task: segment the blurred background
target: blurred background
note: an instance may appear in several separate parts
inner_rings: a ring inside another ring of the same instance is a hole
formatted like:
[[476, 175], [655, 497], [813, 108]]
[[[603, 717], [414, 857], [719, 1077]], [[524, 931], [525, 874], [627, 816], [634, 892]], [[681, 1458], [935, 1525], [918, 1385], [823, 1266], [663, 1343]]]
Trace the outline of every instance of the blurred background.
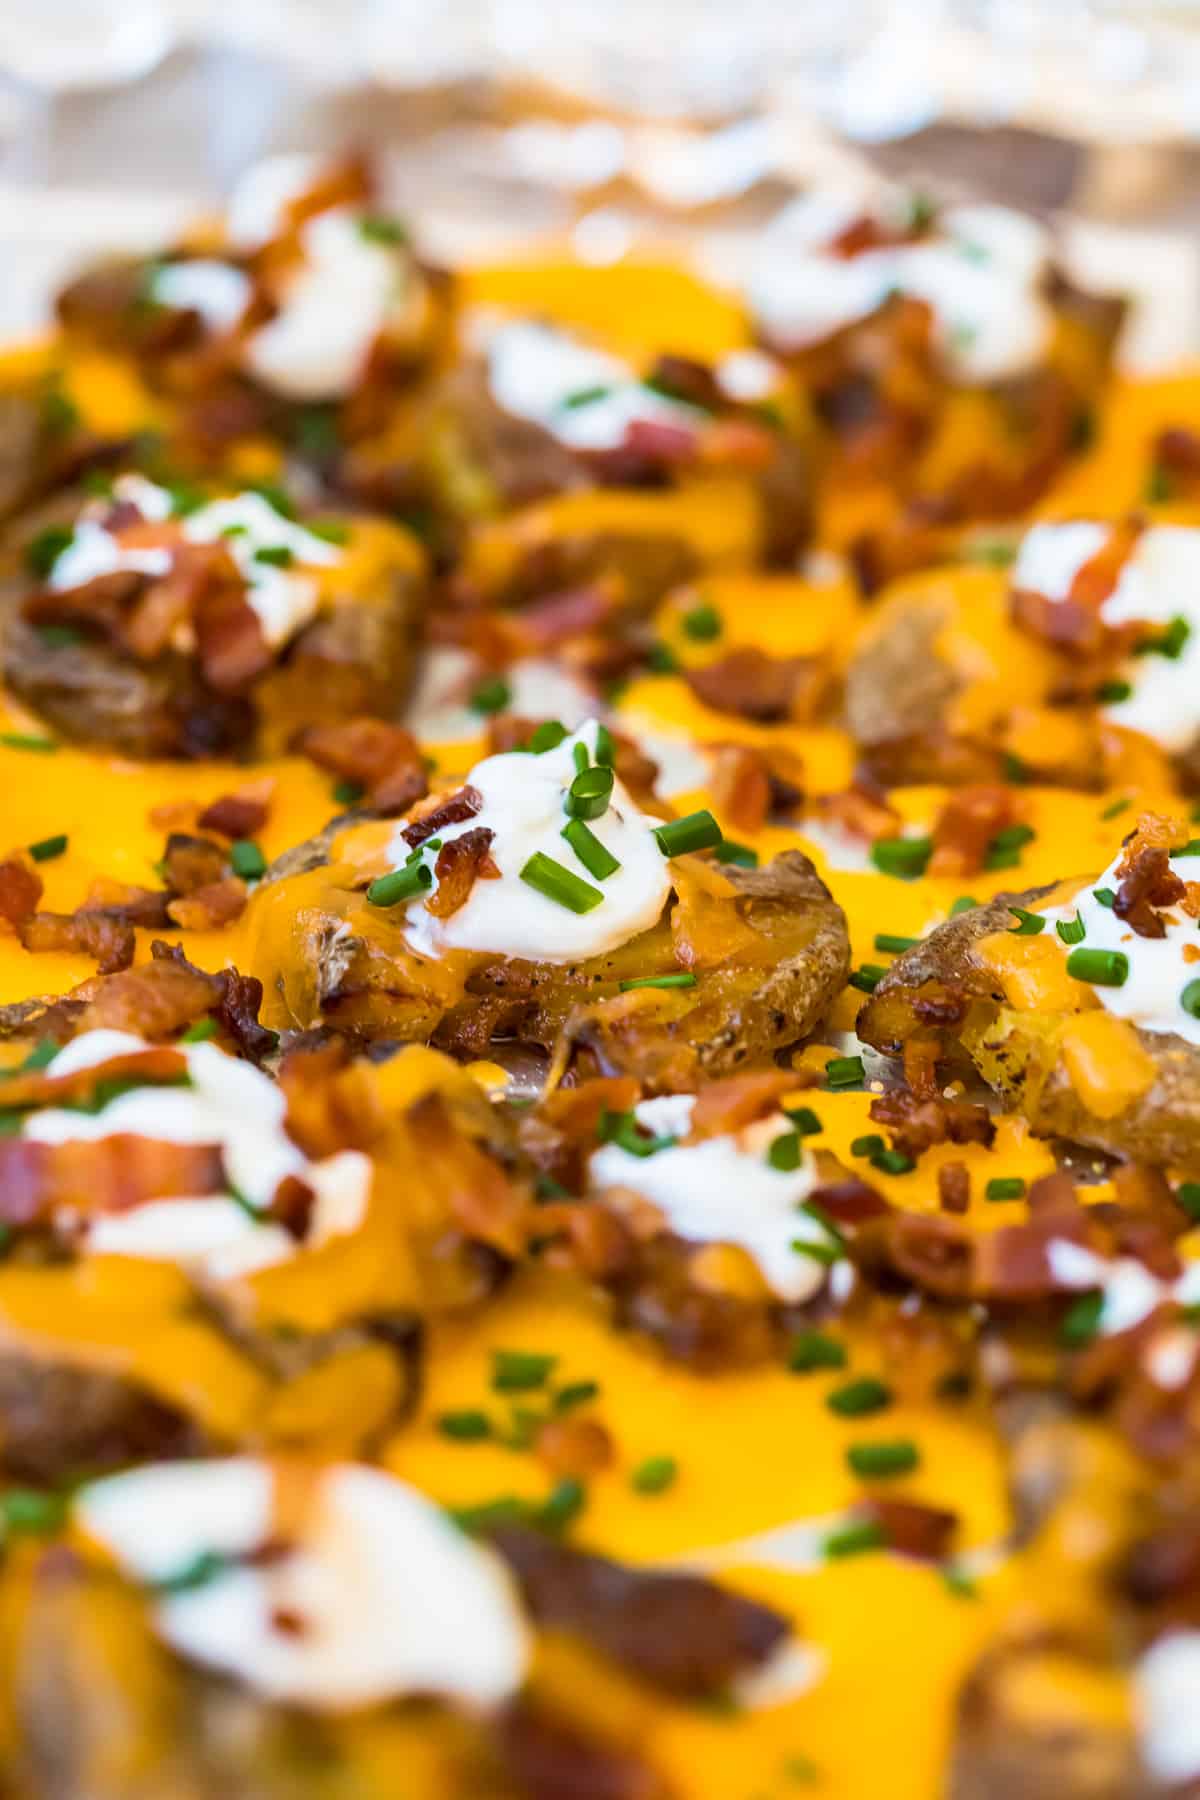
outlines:
[[1145, 315], [1128, 354], [1145, 368], [1200, 345], [1200, 0], [792, 0], [604, 0], [238, 0], [0, 0], [0, 331], [35, 328], [62, 273], [100, 248], [155, 246], [220, 197], [245, 166], [271, 150], [367, 143], [385, 160], [390, 195], [416, 218], [429, 251], [446, 259], [501, 254], [551, 238], [598, 262], [665, 244], [702, 256], [718, 276], [742, 256], [746, 240], [810, 184], [851, 179], [864, 163], [913, 181], [1027, 205], [1068, 225], [1078, 265], [1140, 291]]

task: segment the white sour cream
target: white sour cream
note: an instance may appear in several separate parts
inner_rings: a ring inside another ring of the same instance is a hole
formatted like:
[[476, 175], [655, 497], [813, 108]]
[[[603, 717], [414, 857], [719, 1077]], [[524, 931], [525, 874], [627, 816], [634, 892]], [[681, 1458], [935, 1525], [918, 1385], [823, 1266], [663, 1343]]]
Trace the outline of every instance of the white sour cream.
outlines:
[[[611, 951], [658, 922], [671, 890], [670, 864], [652, 834], [657, 821], [642, 813], [619, 780], [615, 780], [609, 807], [601, 817], [587, 821], [590, 830], [620, 862], [620, 869], [601, 882], [590, 875], [561, 834], [568, 821], [563, 799], [576, 773], [573, 746], [583, 745], [594, 762], [598, 725], [592, 720], [554, 749], [539, 755], [517, 752], [496, 754], [476, 764], [466, 779], [482, 796], [482, 808], [474, 817], [436, 833], [442, 844], [478, 826], [495, 832], [489, 853], [501, 872], [498, 879], [476, 881], [465, 904], [446, 920], [427, 912], [423, 896], [407, 905], [406, 936], [417, 951], [434, 957], [449, 949], [483, 952], [557, 963], [575, 962]], [[521, 880], [521, 869], [539, 851], [603, 892], [604, 900], [587, 913], [575, 914]], [[392, 839], [388, 855], [393, 868], [405, 864], [410, 853], [401, 825]], [[432, 869], [438, 852], [425, 851], [425, 860]]]
[[289, 205], [311, 190], [327, 165], [324, 159], [314, 153], [289, 153], [267, 158], [250, 168], [237, 183], [229, 199], [225, 226], [227, 239], [237, 249], [254, 250], [278, 236], [285, 224]]
[[695, 408], [668, 398], [645, 386], [629, 365], [557, 328], [526, 320], [499, 325], [490, 335], [487, 346], [488, 377], [493, 397], [504, 411], [534, 423], [573, 449], [597, 451], [620, 448], [632, 423], [659, 423], [691, 430], [704, 422], [704, 415]]
[[[512, 1582], [497, 1556], [466, 1538], [425, 1496], [382, 1470], [342, 1463], [320, 1473], [294, 1549], [260, 1566], [233, 1563], [192, 1588], [161, 1596], [154, 1607], [157, 1630], [179, 1655], [240, 1681], [270, 1701], [333, 1711], [375, 1705], [406, 1694], [439, 1694], [482, 1709], [500, 1704], [520, 1687], [529, 1658], [529, 1637]], [[274, 1514], [275, 1478], [269, 1463], [251, 1458], [149, 1465], [84, 1487], [76, 1499], [76, 1520], [131, 1577], [149, 1583], [168, 1582], [209, 1552], [232, 1559], [249, 1555], [278, 1535]]]
[[[1126, 699], [1103, 704], [1103, 714], [1117, 724], [1143, 733], [1172, 753], [1186, 749], [1200, 733], [1200, 529], [1178, 525], [1156, 525], [1139, 535], [1111, 593], [1099, 606], [1101, 620], [1112, 627], [1136, 621], [1164, 629], [1180, 617], [1191, 627], [1180, 654], [1174, 658], [1151, 652], [1125, 660], [1119, 674], [1132, 690]], [[1076, 574], [1109, 541], [1111, 527], [1096, 523], [1038, 524], [1026, 535], [1013, 570], [1013, 584], [1056, 601], [1067, 599]]]
[[1200, 1631], [1175, 1629], [1158, 1640], [1141, 1658], [1135, 1670], [1134, 1682], [1142, 1757], [1153, 1778], [1165, 1784], [1183, 1783], [1200, 1774]]
[[[629, 1189], [648, 1200], [662, 1213], [671, 1232], [690, 1242], [733, 1244], [746, 1250], [777, 1297], [798, 1304], [816, 1293], [827, 1275], [827, 1263], [794, 1247], [798, 1243], [828, 1250], [832, 1241], [815, 1217], [799, 1209], [818, 1183], [815, 1161], [805, 1150], [795, 1171], [778, 1171], [766, 1161], [773, 1140], [794, 1130], [785, 1114], [778, 1113], [749, 1125], [735, 1135], [719, 1135], [691, 1145], [681, 1143], [641, 1157], [609, 1142], [591, 1155], [588, 1178], [593, 1189]], [[689, 1132], [695, 1096], [681, 1095], [644, 1100], [635, 1109], [635, 1116], [654, 1136], [682, 1138]]]
[[211, 331], [219, 333], [229, 331], [243, 315], [252, 295], [252, 283], [241, 270], [215, 259], [199, 258], [168, 263], [156, 272], [151, 283], [151, 297], [165, 307], [196, 312]]
[[[183, 539], [200, 544], [222, 540], [247, 586], [246, 600], [258, 617], [267, 643], [274, 649], [287, 641], [312, 620], [321, 603], [318, 583], [305, 567], [331, 567], [341, 559], [341, 549], [281, 515], [261, 493], [247, 492], [205, 505], [177, 521]], [[160, 578], [169, 572], [173, 555], [168, 548], [142, 548], [125, 545], [102, 523], [109, 503], [100, 500], [85, 510], [77, 523], [72, 541], [54, 563], [48, 585], [58, 591], [74, 588], [103, 575], [127, 569]], [[171, 494], [140, 476], [122, 476], [114, 485], [113, 498], [134, 503], [147, 521], [159, 523], [171, 517]], [[286, 568], [259, 559], [259, 551], [286, 550], [294, 561]]]
[[288, 279], [278, 314], [249, 339], [244, 356], [249, 371], [268, 388], [296, 401], [334, 400], [351, 391], [363, 376], [371, 349], [405, 295], [411, 266], [406, 249], [373, 241], [364, 234], [360, 213], [340, 208], [313, 216], [300, 231], [304, 260]]
[[868, 317], [895, 291], [923, 300], [933, 311], [936, 340], [945, 362], [962, 380], [983, 383], [1001, 380], [1030, 368], [1044, 352], [1052, 326], [1052, 314], [1041, 292], [1050, 252], [1050, 236], [1034, 221], [1003, 207], [975, 206], [948, 209], [939, 214], [932, 235], [916, 241], [838, 257], [829, 247], [839, 234], [872, 208], [849, 196], [814, 196], [782, 215], [750, 273], [746, 291], [755, 316], [768, 338], [797, 348], [812, 344]]
[[1136, 1327], [1159, 1306], [1170, 1301], [1189, 1306], [1200, 1301], [1200, 1263], [1190, 1263], [1176, 1280], [1161, 1281], [1138, 1259], [1125, 1257], [1108, 1260], [1086, 1247], [1065, 1239], [1052, 1241], [1047, 1248], [1047, 1261], [1056, 1281], [1068, 1287], [1102, 1292], [1103, 1302], [1097, 1328], [1104, 1336], [1126, 1331]]
[[[215, 1195], [152, 1202], [88, 1220], [84, 1242], [88, 1251], [175, 1262], [218, 1281], [287, 1259], [301, 1246], [275, 1222], [253, 1216], [267, 1207], [280, 1181], [295, 1175], [310, 1187], [316, 1197], [306, 1243], [311, 1246], [358, 1229], [365, 1215], [371, 1177], [370, 1161], [359, 1152], [346, 1151], [317, 1162], [310, 1161], [285, 1133], [286, 1101], [279, 1086], [254, 1066], [203, 1042], [179, 1047], [187, 1063], [190, 1086], [143, 1087], [121, 1094], [95, 1115], [51, 1106], [29, 1116], [21, 1132], [26, 1139], [54, 1144], [129, 1134], [182, 1144], [219, 1145], [228, 1181], [242, 1200]], [[82, 1034], [57, 1054], [51, 1072], [63, 1075], [150, 1047], [134, 1034], [104, 1029]]]
[[[468, 704], [482, 677], [478, 661], [466, 651], [450, 646], [431, 646], [424, 652], [403, 721], [424, 743], [460, 742], [478, 737], [483, 722], [480, 714]], [[594, 715], [597, 696], [558, 663], [542, 658], [527, 658], [508, 665], [503, 672], [510, 691], [507, 709], [520, 718], [556, 719], [572, 730]]]
[[[1185, 961], [1185, 947], [1200, 949], [1200, 923], [1175, 906], [1160, 911], [1166, 933], [1162, 939], [1143, 938], [1094, 897], [1097, 890], [1118, 888], [1117, 868], [1121, 860], [1121, 852], [1095, 881], [1084, 886], [1069, 903], [1043, 912], [1050, 924], [1081, 919], [1086, 933], [1079, 947], [1122, 951], [1129, 960], [1129, 973], [1123, 986], [1097, 986], [1092, 990], [1106, 1010], [1149, 1032], [1174, 1033], [1193, 1044], [1200, 1044], [1200, 1020], [1184, 1009], [1180, 998], [1186, 986], [1200, 979], [1200, 962]], [[1200, 881], [1200, 856], [1174, 856], [1169, 859], [1170, 869], [1184, 881]], [[1064, 955], [1077, 946], [1064, 946]]]

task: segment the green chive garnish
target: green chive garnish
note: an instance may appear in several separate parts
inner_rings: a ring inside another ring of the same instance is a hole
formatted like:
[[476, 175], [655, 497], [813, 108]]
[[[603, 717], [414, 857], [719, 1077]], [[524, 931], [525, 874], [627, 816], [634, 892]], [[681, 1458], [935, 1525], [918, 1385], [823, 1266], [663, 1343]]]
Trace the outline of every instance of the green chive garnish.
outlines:
[[1084, 940], [1086, 933], [1086, 927], [1077, 911], [1074, 920], [1068, 921], [1057, 921], [1055, 927], [1056, 932], [1062, 942], [1069, 946], [1077, 945]]
[[254, 552], [254, 560], [259, 563], [278, 568], [290, 568], [295, 561], [295, 554], [290, 547], [283, 545], [261, 547]]
[[650, 1135], [642, 1128], [633, 1111], [617, 1112], [606, 1110], [602, 1111], [597, 1124], [597, 1138], [600, 1143], [612, 1143], [629, 1154], [644, 1158], [674, 1146], [678, 1139], [667, 1135], [656, 1137]]
[[561, 402], [562, 409], [573, 410], [594, 403], [607, 397], [613, 391], [609, 385], [597, 384], [573, 391], [565, 396]]
[[598, 1397], [600, 1390], [599, 1383], [593, 1380], [582, 1380], [565, 1385], [553, 1394], [552, 1399], [554, 1410], [560, 1414], [590, 1402]]
[[657, 642], [650, 646], [646, 654], [646, 664], [651, 672], [659, 674], [672, 674], [677, 672], [679, 668], [678, 660], [673, 651], [665, 643]]
[[1123, 951], [1080, 948], [1072, 951], [1067, 960], [1066, 968], [1069, 975], [1082, 982], [1107, 987], [1119, 987], [1125, 984], [1129, 973], [1129, 958]]
[[722, 842], [722, 832], [713, 814], [705, 809], [657, 827], [653, 832], [663, 856], [672, 857], [714, 847]]
[[1183, 1182], [1175, 1191], [1175, 1199], [1182, 1209], [1195, 1221], [1200, 1221], [1200, 1182]]
[[51, 525], [38, 532], [31, 540], [25, 549], [25, 561], [30, 573], [43, 581], [49, 577], [57, 560], [74, 541], [74, 530], [68, 527]]
[[217, 1022], [211, 1018], [202, 1018], [191, 1025], [181, 1034], [180, 1043], [190, 1044], [208, 1041], [215, 1037], [218, 1031]]
[[1029, 825], [1017, 824], [1002, 829], [995, 834], [989, 846], [984, 865], [986, 870], [997, 870], [1018, 866], [1020, 861], [1019, 851], [1037, 835]]
[[825, 1066], [825, 1073], [828, 1084], [832, 1088], [850, 1087], [863, 1081], [865, 1074], [863, 1062], [861, 1055], [832, 1058]]
[[1112, 679], [1099, 684], [1095, 691], [1095, 700], [1101, 704], [1117, 704], [1129, 699], [1133, 691], [1132, 686], [1128, 681], [1121, 679]]
[[440, 1414], [436, 1421], [437, 1428], [442, 1435], [459, 1442], [477, 1442], [487, 1439], [491, 1434], [491, 1426], [487, 1415], [479, 1410], [462, 1410]]
[[833, 1390], [826, 1396], [826, 1405], [839, 1416], [850, 1417], [866, 1416], [885, 1409], [891, 1403], [893, 1396], [892, 1391], [884, 1382], [872, 1377], [862, 1377]]
[[1109, 910], [1114, 906], [1116, 895], [1113, 889], [1106, 887], [1092, 891], [1098, 903]]
[[548, 720], [541, 723], [535, 728], [529, 740], [528, 749], [532, 754], [543, 754], [558, 747], [568, 735], [566, 727], [559, 720]]
[[69, 842], [67, 834], [59, 834], [39, 841], [28, 847], [29, 854], [34, 861], [39, 863], [55, 859], [66, 851]]
[[1103, 810], [1100, 816], [1101, 820], [1107, 821], [1118, 816], [1129, 808], [1131, 801], [1130, 797], [1126, 796], [1116, 800]]
[[1137, 645], [1133, 652], [1137, 657], [1155, 653], [1175, 661], [1179, 658], [1191, 635], [1190, 623], [1182, 616], [1177, 616], [1172, 619], [1164, 632]]
[[332, 791], [332, 797], [338, 805], [349, 806], [356, 804], [364, 795], [365, 789], [360, 782], [350, 779], [343, 779], [336, 783]]
[[0, 1511], [7, 1531], [45, 1534], [56, 1530], [63, 1522], [66, 1512], [66, 1502], [59, 1494], [46, 1493], [30, 1488], [16, 1487], [8, 1490], [0, 1499]]
[[593, 765], [577, 773], [567, 792], [564, 803], [566, 811], [573, 817], [588, 820], [601, 817], [607, 809], [613, 792], [614, 776], [612, 769], [603, 765]]
[[201, 1552], [172, 1574], [152, 1583], [156, 1593], [167, 1595], [185, 1593], [204, 1587], [220, 1576], [228, 1572], [232, 1565], [230, 1557], [221, 1552], [210, 1550]]
[[1069, 1347], [1080, 1347], [1089, 1342], [1097, 1333], [1104, 1306], [1104, 1295], [1100, 1291], [1083, 1295], [1074, 1302], [1065, 1315], [1059, 1327], [1060, 1340]]
[[916, 946], [921, 940], [915, 937], [902, 936], [884, 933], [880, 933], [875, 936], [874, 947], [878, 952], [893, 954], [900, 954]]
[[1187, 982], [1180, 995], [1180, 1004], [1184, 1011], [1193, 1017], [1200, 1018], [1200, 978]]
[[924, 874], [933, 851], [932, 839], [927, 836], [880, 839], [871, 847], [871, 860], [882, 873], [902, 879], [914, 879]]
[[886, 1148], [886, 1140], [879, 1134], [873, 1133], [863, 1135], [856, 1138], [851, 1142], [850, 1148], [852, 1156], [869, 1157]]
[[722, 619], [717, 609], [710, 604], [700, 604], [684, 614], [682, 620], [682, 627], [685, 634], [694, 641], [711, 641], [720, 636], [722, 629]]
[[861, 1478], [878, 1479], [909, 1473], [919, 1465], [920, 1457], [915, 1443], [908, 1438], [849, 1446], [845, 1458], [852, 1471]]
[[1045, 929], [1047, 921], [1043, 915], [1031, 912], [1011, 904], [1008, 909], [1017, 920], [1017, 924], [1009, 928], [1012, 934], [1028, 936], [1038, 935]]
[[424, 862], [416, 862], [377, 879], [368, 886], [365, 896], [371, 904], [382, 907], [391, 907], [410, 900], [433, 886], [433, 874]]
[[767, 1161], [770, 1167], [779, 1172], [792, 1172], [799, 1168], [802, 1158], [801, 1138], [797, 1132], [791, 1131], [779, 1135], [769, 1145], [767, 1153]]
[[844, 1345], [827, 1334], [814, 1330], [801, 1333], [793, 1339], [788, 1356], [788, 1367], [790, 1371], [799, 1373], [845, 1368], [848, 1358]]
[[901, 1175], [912, 1171], [916, 1167], [914, 1162], [906, 1153], [894, 1148], [886, 1148], [877, 1151], [870, 1157], [871, 1165], [882, 1172], [894, 1175]]
[[61, 747], [57, 741], [36, 735], [15, 733], [2, 733], [0, 737], [0, 745], [16, 750], [46, 754], [55, 752]]
[[886, 1537], [882, 1527], [874, 1521], [865, 1520], [847, 1526], [830, 1534], [823, 1542], [822, 1549], [824, 1557], [829, 1560], [837, 1559], [885, 1547]]
[[520, 871], [520, 878], [551, 901], [576, 914], [585, 914], [603, 902], [604, 896], [601, 890], [585, 882], [556, 860], [540, 852], [534, 852]]
[[596, 726], [594, 759], [598, 763], [608, 767], [615, 767], [616, 747], [612, 734], [606, 725], [601, 723]]
[[820, 1132], [823, 1128], [820, 1118], [812, 1108], [805, 1106], [792, 1109], [785, 1109], [788, 1117], [797, 1132], [800, 1136], [813, 1135]]
[[715, 849], [715, 860], [721, 863], [756, 869], [759, 862], [758, 852], [747, 846], [730, 839], [724, 839]]
[[389, 247], [404, 245], [408, 242], [409, 234], [406, 225], [394, 216], [378, 214], [364, 214], [358, 221], [358, 231], [366, 241]]
[[622, 864], [580, 818], [572, 818], [563, 829], [561, 834], [585, 868], [598, 880], [606, 879], [619, 870]]
[[468, 704], [471, 710], [483, 714], [490, 714], [502, 711], [511, 701], [511, 690], [508, 682], [501, 677], [494, 677], [480, 683], [471, 694]]
[[851, 973], [847, 983], [856, 990], [872, 994], [888, 970], [884, 966], [867, 963]]
[[260, 846], [250, 840], [237, 840], [230, 847], [230, 864], [235, 874], [247, 880], [259, 879], [266, 873], [267, 863]]
[[545, 1502], [532, 1513], [531, 1521], [537, 1529], [554, 1534], [563, 1533], [583, 1509], [586, 1502], [586, 1490], [582, 1482], [573, 1477], [565, 1477], [557, 1483]]
[[619, 982], [619, 988], [622, 992], [645, 988], [670, 989], [690, 988], [696, 985], [697, 977], [691, 972], [677, 972], [656, 976], [626, 979]]
[[1010, 1201], [1019, 1199], [1025, 1194], [1026, 1184], [1023, 1178], [994, 1178], [988, 1181], [985, 1188], [985, 1197], [988, 1202]]
[[492, 1352], [492, 1366], [491, 1385], [494, 1391], [503, 1393], [531, 1391], [542, 1388], [558, 1362], [557, 1355], [498, 1349]]
[[586, 745], [577, 742], [573, 745], [571, 754], [575, 769], [577, 774], [582, 774], [590, 767], [590, 761]]
[[662, 1455], [646, 1459], [631, 1473], [631, 1485], [636, 1492], [647, 1495], [656, 1495], [662, 1493], [674, 1483], [678, 1474], [678, 1464], [674, 1456]]
[[953, 917], [978, 907], [979, 902], [974, 896], [964, 895], [956, 898], [949, 908], [948, 916]]

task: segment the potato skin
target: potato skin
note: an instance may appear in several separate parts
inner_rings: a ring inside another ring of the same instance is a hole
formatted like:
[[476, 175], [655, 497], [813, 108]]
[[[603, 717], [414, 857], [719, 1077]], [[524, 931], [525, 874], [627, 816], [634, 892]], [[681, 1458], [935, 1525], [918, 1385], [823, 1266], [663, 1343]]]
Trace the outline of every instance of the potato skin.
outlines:
[[[865, 1041], [886, 1054], [898, 1055], [911, 1038], [937, 1039], [946, 1054], [960, 1048], [1005, 1104], [1023, 1114], [1038, 1135], [1063, 1137], [1120, 1156], [1194, 1173], [1200, 1172], [1200, 1049], [1174, 1034], [1136, 1030], [1137, 1041], [1157, 1067], [1153, 1086], [1115, 1118], [1101, 1120], [1088, 1111], [1070, 1083], [1057, 1047], [1064, 1016], [1011, 1010], [974, 948], [981, 938], [1009, 928], [1008, 901], [1028, 909], [1052, 891], [1048, 886], [1008, 895], [949, 919], [894, 963], [858, 1016], [857, 1029]], [[958, 1017], [944, 1025], [929, 1018], [929, 1004], [945, 994], [959, 994], [967, 1000]]]

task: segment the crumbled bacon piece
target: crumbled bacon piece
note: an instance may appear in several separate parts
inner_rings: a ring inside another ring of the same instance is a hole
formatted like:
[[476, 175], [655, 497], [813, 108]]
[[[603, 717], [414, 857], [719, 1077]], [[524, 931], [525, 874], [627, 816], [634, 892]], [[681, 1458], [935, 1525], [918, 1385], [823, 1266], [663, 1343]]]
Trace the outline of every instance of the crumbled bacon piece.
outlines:
[[101, 1138], [48, 1143], [18, 1138], [0, 1139], [0, 1220], [16, 1227], [49, 1220], [66, 1209], [84, 1214], [120, 1212], [148, 1202], [221, 1192], [225, 1186], [220, 1147], [155, 1140], [141, 1135], [123, 1133]]
[[221, 929], [235, 921], [245, 911], [248, 895], [246, 883], [238, 877], [229, 875], [218, 881], [206, 884], [168, 903], [167, 912], [172, 921], [182, 929], [193, 930]]
[[199, 814], [197, 825], [200, 830], [211, 830], [231, 840], [255, 837], [266, 825], [270, 813], [267, 798], [246, 791], [222, 795]]
[[726, 398], [713, 367], [697, 359], [664, 352], [657, 357], [647, 378], [651, 386], [678, 399], [707, 411], [719, 411], [726, 403]]
[[549, 1240], [542, 1254], [547, 1266], [568, 1270], [596, 1281], [612, 1281], [628, 1269], [634, 1248], [630, 1224], [620, 1215], [599, 1203], [572, 1201], [539, 1205], [535, 1222], [539, 1241]]
[[949, 1142], [959, 1145], [974, 1143], [990, 1146], [996, 1134], [995, 1122], [985, 1105], [936, 1097], [924, 1097], [897, 1088], [889, 1090], [873, 1099], [869, 1111], [871, 1120], [889, 1129], [898, 1148], [911, 1158], [918, 1158], [933, 1145]]
[[14, 928], [20, 927], [35, 914], [43, 892], [43, 883], [32, 861], [23, 852], [13, 852], [0, 865], [0, 917]]
[[811, 1203], [815, 1210], [839, 1227], [853, 1227], [870, 1220], [886, 1217], [891, 1210], [888, 1203], [876, 1189], [857, 1176], [849, 1176], [843, 1180], [825, 1183], [815, 1189], [811, 1197]]
[[372, 809], [389, 815], [406, 811], [428, 792], [426, 771], [417, 739], [405, 729], [375, 718], [358, 717], [337, 723], [311, 727], [301, 733], [296, 743], [301, 752], [321, 767], [363, 786]]
[[208, 838], [175, 832], [168, 837], [162, 860], [165, 885], [173, 896], [187, 895], [222, 880], [227, 871], [227, 853], [221, 845]]
[[848, 789], [816, 797], [816, 808], [820, 817], [841, 831], [869, 842], [898, 835], [902, 824], [901, 816], [875, 787], [856, 780]]
[[134, 928], [125, 919], [110, 911], [85, 909], [72, 914], [37, 912], [20, 924], [18, 934], [22, 946], [33, 953], [62, 952], [78, 954], [96, 959], [101, 974], [109, 974], [129, 968], [132, 964], [136, 947]]
[[95, 984], [76, 1025], [79, 1032], [103, 1028], [134, 1032], [152, 1042], [172, 1038], [181, 1030], [212, 1011], [219, 1005], [224, 985], [222, 977], [206, 973], [185, 963], [158, 958], [150, 963], [137, 966]]
[[963, 1162], [952, 1162], [944, 1165], [937, 1173], [939, 1204], [942, 1211], [954, 1215], [960, 1215], [968, 1211], [970, 1200], [970, 1172]]
[[947, 1554], [959, 1523], [956, 1512], [911, 1501], [872, 1495], [862, 1506], [862, 1513], [880, 1528], [890, 1549], [897, 1554], [929, 1561], [942, 1561]]
[[279, 1072], [279, 1084], [287, 1100], [286, 1128], [290, 1137], [311, 1158], [323, 1158], [348, 1148], [367, 1149], [378, 1137], [386, 1124], [369, 1068], [351, 1061], [345, 1045], [333, 1040], [315, 1049], [294, 1049], [285, 1057]]
[[1200, 475], [1200, 435], [1188, 428], [1176, 426], [1162, 430], [1155, 441], [1153, 463], [1174, 474], [1189, 476]]
[[438, 1189], [451, 1216], [468, 1239], [487, 1244], [511, 1258], [519, 1254], [525, 1245], [527, 1204], [523, 1190], [509, 1179], [498, 1163], [461, 1131], [455, 1132], [442, 1097], [435, 1093], [425, 1095], [410, 1108], [405, 1117], [428, 1180]]
[[1059, 650], [1094, 660], [1125, 641], [1124, 631], [1114, 633], [1101, 619], [1100, 608], [1114, 589], [1142, 528], [1135, 520], [1116, 527], [1102, 548], [1077, 572], [1067, 597], [1060, 601], [1030, 590], [1014, 590], [1009, 601], [1014, 624]]
[[443, 844], [437, 855], [435, 870], [437, 884], [425, 902], [426, 911], [439, 918], [449, 918], [468, 901], [476, 880], [497, 880], [501, 874], [489, 851], [496, 833], [487, 828], [474, 827]]
[[67, 1074], [55, 1075], [52, 1064], [48, 1069], [10, 1074], [3, 1083], [3, 1105], [5, 1110], [47, 1106], [62, 1106], [90, 1100], [98, 1083], [111, 1080], [134, 1081], [140, 1084], [172, 1084], [186, 1075], [186, 1061], [176, 1048], [156, 1047], [117, 1055], [102, 1064], [89, 1065]]
[[983, 869], [989, 847], [997, 832], [1013, 823], [1017, 816], [1012, 787], [980, 785], [961, 788], [952, 793], [941, 809], [933, 829], [933, 850], [928, 873], [938, 876], [970, 876]]
[[712, 1082], [701, 1088], [692, 1110], [690, 1137], [694, 1140], [738, 1132], [745, 1126], [761, 1118], [775, 1107], [783, 1095], [802, 1084], [795, 1073], [779, 1070], [764, 1070], [735, 1076]]
[[757, 647], [745, 646], [731, 651], [717, 660], [685, 671], [687, 682], [699, 699], [714, 709], [764, 724], [789, 720], [801, 724], [812, 721], [827, 694], [830, 680], [827, 662], [817, 657], [775, 658]]
[[428, 809], [406, 827], [402, 834], [410, 849], [418, 848], [448, 826], [462, 823], [476, 815], [482, 809], [483, 799], [478, 790], [465, 784], [459, 791]]
[[939, 1049], [937, 1041], [932, 1039], [913, 1037], [906, 1042], [903, 1049], [903, 1071], [906, 1084], [910, 1092], [922, 1098], [937, 1097], [939, 1090], [937, 1072]]
[[535, 1446], [537, 1457], [552, 1473], [559, 1476], [590, 1477], [610, 1466], [614, 1458], [614, 1446], [610, 1433], [599, 1420], [576, 1417], [548, 1419], [538, 1430]]
[[268, 1209], [269, 1216], [280, 1224], [296, 1241], [301, 1242], [307, 1237], [317, 1197], [310, 1185], [295, 1175], [288, 1175], [278, 1184]]
[[770, 771], [765, 752], [750, 745], [724, 744], [709, 748], [712, 759], [710, 788], [717, 811], [734, 829], [751, 834], [761, 830], [770, 815], [772, 792]]
[[1159, 911], [1186, 898], [1186, 885], [1169, 867], [1169, 852], [1165, 847], [1143, 844], [1126, 853], [1118, 870], [1120, 878], [1113, 903], [1113, 913], [1128, 924], [1138, 936], [1147, 939], [1160, 939], [1166, 936], [1166, 925]]

